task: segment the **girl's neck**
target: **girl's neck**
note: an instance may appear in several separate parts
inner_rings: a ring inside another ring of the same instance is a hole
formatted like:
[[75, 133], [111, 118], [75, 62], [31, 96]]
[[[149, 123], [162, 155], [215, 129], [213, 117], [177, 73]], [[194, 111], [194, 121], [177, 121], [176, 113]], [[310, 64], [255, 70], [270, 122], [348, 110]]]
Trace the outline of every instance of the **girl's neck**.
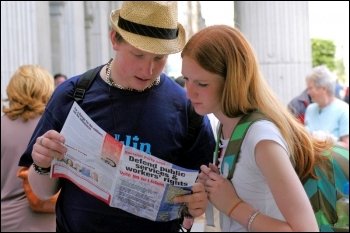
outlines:
[[229, 139], [231, 136], [233, 130], [239, 121], [241, 117], [232, 118], [224, 117], [220, 119], [219, 120], [222, 125], [222, 133], [223, 139]]

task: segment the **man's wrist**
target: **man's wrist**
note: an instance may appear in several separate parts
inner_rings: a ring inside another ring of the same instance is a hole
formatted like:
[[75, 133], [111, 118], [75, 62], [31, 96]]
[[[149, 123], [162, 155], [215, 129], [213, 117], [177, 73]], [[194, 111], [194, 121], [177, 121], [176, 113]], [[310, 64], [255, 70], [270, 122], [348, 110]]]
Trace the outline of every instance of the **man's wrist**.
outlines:
[[35, 172], [41, 175], [48, 175], [50, 173], [51, 169], [51, 167], [45, 168], [39, 166], [34, 163], [33, 162], [33, 167]]

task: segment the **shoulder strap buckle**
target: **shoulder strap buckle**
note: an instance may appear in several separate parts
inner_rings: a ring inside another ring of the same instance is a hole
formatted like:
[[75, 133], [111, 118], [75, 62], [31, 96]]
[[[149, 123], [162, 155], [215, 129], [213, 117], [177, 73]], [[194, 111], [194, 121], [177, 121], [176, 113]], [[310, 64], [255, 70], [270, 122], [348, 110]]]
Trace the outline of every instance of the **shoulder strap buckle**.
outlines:
[[82, 88], [79, 88], [77, 87], [74, 92], [74, 98], [76, 102], [77, 100], [77, 102], [83, 99], [85, 94], [85, 92], [86, 90]]

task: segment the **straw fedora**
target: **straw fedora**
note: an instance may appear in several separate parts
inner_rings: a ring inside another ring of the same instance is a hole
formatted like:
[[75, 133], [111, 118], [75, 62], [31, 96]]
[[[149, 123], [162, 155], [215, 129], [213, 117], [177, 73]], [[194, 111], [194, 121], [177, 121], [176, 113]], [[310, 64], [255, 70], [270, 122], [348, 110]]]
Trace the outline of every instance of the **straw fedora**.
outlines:
[[112, 11], [110, 15], [110, 21], [112, 28], [120, 34], [128, 43], [137, 48], [144, 51], [156, 54], [171, 54], [179, 52], [183, 49], [186, 41], [186, 37], [184, 27], [178, 22], [177, 1], [124, 1], [121, 9]]

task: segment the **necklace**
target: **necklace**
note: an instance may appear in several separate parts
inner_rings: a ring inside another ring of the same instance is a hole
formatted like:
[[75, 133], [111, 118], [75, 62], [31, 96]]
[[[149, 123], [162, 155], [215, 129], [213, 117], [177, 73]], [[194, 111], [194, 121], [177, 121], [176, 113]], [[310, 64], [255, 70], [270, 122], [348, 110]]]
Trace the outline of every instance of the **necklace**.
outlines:
[[106, 68], [106, 81], [109, 85], [117, 88], [123, 90], [138, 92], [142, 92], [146, 90], [152, 88], [150, 87], [157, 86], [160, 82], [160, 77], [157, 77], [149, 86], [142, 90], [133, 89], [133, 88], [124, 87], [121, 85], [113, 81], [111, 77], [111, 63], [113, 60], [113, 58], [111, 58], [108, 62]]

